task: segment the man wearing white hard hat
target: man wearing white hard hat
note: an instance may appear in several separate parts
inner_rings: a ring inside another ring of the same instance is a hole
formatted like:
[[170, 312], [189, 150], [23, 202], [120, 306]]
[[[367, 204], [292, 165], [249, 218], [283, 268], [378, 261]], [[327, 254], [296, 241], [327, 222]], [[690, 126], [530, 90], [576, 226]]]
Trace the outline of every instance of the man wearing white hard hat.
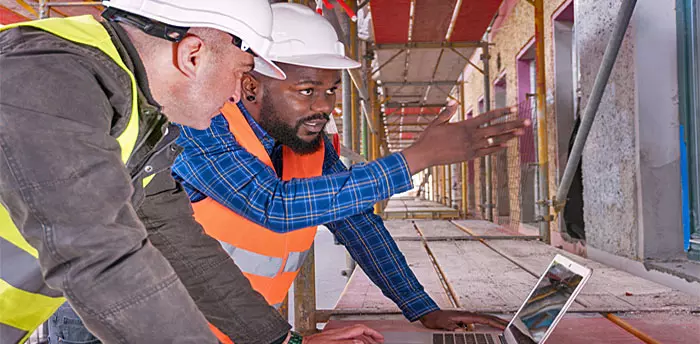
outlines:
[[[106, 0], [102, 23], [89, 16], [49, 19], [6, 25], [0, 31], [0, 232], [0, 343], [21, 343], [67, 299], [91, 331], [106, 343], [215, 343], [208, 321], [239, 343], [283, 343], [289, 336], [289, 325], [254, 290], [218, 242], [205, 235], [194, 219], [187, 195], [170, 174], [170, 165], [180, 149], [173, 144], [179, 131], [171, 122], [204, 129], [228, 98], [238, 101], [241, 76], [253, 68], [254, 62], [264, 64], [277, 79], [285, 76], [268, 58], [271, 43], [272, 15], [268, 0]], [[78, 319], [60, 319], [71, 325]]]
[[[506, 324], [499, 319], [467, 312], [442, 311], [423, 289], [379, 217], [372, 213], [373, 203], [411, 188], [411, 175], [430, 166], [445, 164], [478, 157], [501, 149], [504, 142], [516, 136], [518, 130], [527, 124], [522, 121], [509, 122], [482, 129], [477, 127], [493, 118], [486, 115], [476, 120], [446, 124], [457, 107], [449, 106], [411, 148], [367, 164], [354, 166], [349, 170], [342, 164], [323, 130], [334, 107], [342, 69], [359, 67], [359, 63], [345, 57], [343, 46], [330, 23], [306, 6], [288, 3], [272, 4], [274, 19], [270, 57], [287, 75], [286, 80], [274, 80], [274, 71], [263, 65], [256, 65], [255, 72], [243, 77], [243, 100], [237, 104], [228, 103], [205, 131], [184, 127], [177, 143], [185, 149], [176, 160], [173, 169], [176, 179], [181, 181], [193, 204], [195, 217], [237, 262], [252, 284], [271, 305], [280, 306], [313, 241], [317, 226], [325, 224], [348, 250], [371, 280], [398, 305], [409, 321], [419, 320], [427, 327], [453, 330], [463, 323], [483, 323], [502, 328]], [[494, 144], [488, 144], [486, 137], [494, 137]]]

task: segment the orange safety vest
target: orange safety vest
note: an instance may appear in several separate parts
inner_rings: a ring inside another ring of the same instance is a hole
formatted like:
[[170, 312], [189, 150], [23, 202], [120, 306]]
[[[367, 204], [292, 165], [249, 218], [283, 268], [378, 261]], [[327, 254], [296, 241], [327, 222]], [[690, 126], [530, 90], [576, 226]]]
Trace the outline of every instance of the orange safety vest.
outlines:
[[[250, 281], [253, 288], [264, 296], [267, 302], [277, 308], [281, 306], [314, 240], [317, 228], [310, 227], [285, 233], [278, 233], [252, 222], [209, 197], [193, 204], [195, 219], [203, 226], [206, 233], [220, 241], [223, 247]], [[228, 122], [230, 131], [240, 145], [268, 166], [274, 168], [269, 155], [236, 105], [228, 102], [222, 109], [222, 113]], [[324, 145], [317, 152], [307, 155], [298, 155], [287, 147], [283, 147], [283, 180], [290, 180], [294, 178], [308, 178], [322, 175], [324, 156]], [[223, 343], [231, 343], [230, 339], [212, 326], [212, 330]]]

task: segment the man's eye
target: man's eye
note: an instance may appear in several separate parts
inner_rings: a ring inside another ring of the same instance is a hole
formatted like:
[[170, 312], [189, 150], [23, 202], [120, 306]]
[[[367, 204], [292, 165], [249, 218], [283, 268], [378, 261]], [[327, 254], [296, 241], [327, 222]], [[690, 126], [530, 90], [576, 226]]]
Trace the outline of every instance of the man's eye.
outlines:
[[329, 95], [334, 95], [336, 93], [337, 89], [338, 88], [333, 88], [328, 90], [325, 92]]
[[307, 96], [311, 96], [313, 93], [313, 89], [305, 89], [300, 91], [301, 94]]

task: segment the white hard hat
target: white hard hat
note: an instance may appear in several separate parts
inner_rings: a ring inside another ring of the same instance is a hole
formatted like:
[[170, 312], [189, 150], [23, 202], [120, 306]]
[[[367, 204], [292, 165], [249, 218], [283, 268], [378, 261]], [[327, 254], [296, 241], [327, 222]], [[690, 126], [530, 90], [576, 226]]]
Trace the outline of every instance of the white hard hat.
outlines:
[[[290, 3], [276, 3], [271, 5], [273, 14], [273, 24], [272, 33], [273, 43], [268, 56], [272, 61], [301, 66], [324, 69], [347, 69], [361, 67], [360, 63], [345, 56], [345, 49], [343, 43], [339, 41], [335, 29], [326, 19], [305, 5]], [[256, 64], [255, 71], [270, 77], [274, 77], [274, 70], [263, 64]]]
[[103, 5], [148, 18], [165, 24], [182, 27], [204, 27], [216, 29], [231, 34], [242, 40], [242, 50], [248, 47], [257, 55], [255, 62], [265, 66], [273, 78], [282, 79], [286, 78], [284, 72], [270, 60], [269, 54], [272, 43], [272, 12], [268, 0], [104, 0]]

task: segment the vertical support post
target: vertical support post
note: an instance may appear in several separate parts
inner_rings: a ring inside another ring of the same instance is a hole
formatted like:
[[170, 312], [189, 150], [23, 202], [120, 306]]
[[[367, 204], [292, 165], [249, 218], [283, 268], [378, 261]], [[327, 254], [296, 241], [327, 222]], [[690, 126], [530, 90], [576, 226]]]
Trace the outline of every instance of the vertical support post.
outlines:
[[446, 195], [446, 206], [448, 207], [452, 207], [452, 175], [452, 165], [445, 165], [446, 175], [445, 181]]
[[314, 246], [313, 243], [294, 282], [295, 294], [294, 292], [295, 308], [295, 330], [303, 335], [308, 335], [317, 332], [316, 327], [316, 301], [315, 278], [315, 259]]
[[[352, 120], [353, 116], [352, 110], [353, 106], [352, 92], [354, 87], [348, 70], [343, 70], [342, 75], [342, 113], [343, 133], [342, 144], [348, 148], [353, 150], [353, 124]], [[350, 159], [343, 157], [342, 160], [348, 168], [353, 164]], [[343, 27], [343, 31], [350, 36], [350, 27], [349, 23]], [[352, 55], [351, 50], [348, 54]]]
[[49, 9], [47, 5], [47, 1], [49, 0], [39, 0], [39, 5], [38, 11], [39, 15], [39, 19], [44, 19], [49, 17]]
[[[462, 194], [461, 205], [463, 217], [466, 219], [468, 215], [468, 205], [468, 178], [467, 174], [468, 170], [468, 162], [464, 162], [460, 164], [461, 166], [461, 192]], [[460, 120], [466, 120], [466, 105], [465, 103], [466, 99], [464, 86], [465, 82], [463, 79], [460, 83], [459, 91], [460, 101]], [[464, 78], [464, 74], [462, 77]]]
[[539, 235], [542, 241], [547, 244], [551, 243], [549, 223], [550, 219], [549, 202], [549, 176], [548, 143], [547, 131], [548, 126], [545, 107], [546, 87], [545, 69], [544, 12], [544, 0], [534, 0], [535, 6], [535, 29], [536, 51], [537, 119], [538, 153], [540, 200], [538, 202], [540, 213]]
[[373, 104], [374, 110], [376, 116], [374, 120], [377, 125], [376, 127], [378, 132], [376, 133], [375, 152], [376, 159], [382, 158], [382, 150], [381, 148], [385, 138], [385, 129], [384, 122], [382, 117], [381, 106], [379, 99], [378, 89], [376, 83], [374, 83], [374, 89], [375, 99]]
[[369, 160], [369, 137], [368, 132], [369, 132], [367, 120], [366, 120], [365, 116], [360, 116], [361, 122], [362, 123], [361, 128], [361, 152], [360, 152], [365, 158], [365, 159]]
[[[360, 137], [359, 133], [360, 129], [359, 115], [359, 97], [357, 89], [353, 84], [349, 74], [346, 70], [347, 78], [349, 90], [349, 100], [348, 104], [350, 121], [348, 126], [344, 126], [343, 130], [351, 137], [351, 145], [346, 146], [351, 149], [356, 153], [360, 151]], [[350, 57], [356, 61], [358, 58], [358, 30], [357, 23], [349, 19], [348, 20], [349, 25], [348, 29], [350, 48]], [[342, 273], [349, 278], [355, 269], [356, 263], [349, 253], [346, 252], [346, 270]], [[352, 10], [356, 12], [357, 8], [357, 4], [355, 0], [345, 0]]]
[[431, 181], [432, 179], [432, 170], [430, 170], [426, 169], [425, 173], [427, 174], [426, 178], [428, 178], [427, 188], [426, 195], [426, 200], [432, 201], [433, 186]]
[[439, 185], [438, 203], [443, 204], [445, 203], [445, 176], [444, 165], [437, 167], [437, 172], [439, 177], [438, 181]]
[[439, 179], [440, 185], [440, 194], [439, 203], [443, 204], [444, 206], [446, 197], [445, 195], [446, 185], [445, 175], [446, 177], [445, 168], [445, 167], [446, 166], [442, 165], [438, 167], [438, 172], [440, 175], [440, 181]]
[[426, 182], [425, 186], [424, 199], [426, 200], [430, 200], [432, 191], [431, 186], [429, 180], [430, 175], [429, 174], [429, 169], [428, 171], [427, 169], [423, 171], [425, 177]]
[[438, 198], [437, 197], [438, 190], [437, 189], [438, 182], [437, 167], [433, 166], [435, 167], [431, 167], [432, 180], [431, 184], [432, 192], [431, 191], [432, 196], [431, 201], [436, 202]]
[[283, 318], [289, 321], [289, 296], [287, 295], [282, 303], [282, 304], [279, 309], [279, 312]]
[[[364, 108], [368, 112], [366, 116], [361, 114], [362, 128], [362, 155], [369, 161], [371, 161], [371, 147], [370, 140], [371, 134], [369, 131], [369, 124], [368, 119], [373, 120], [373, 113], [372, 97], [373, 91], [371, 79], [371, 66], [372, 58], [370, 54], [371, 47], [369, 42], [365, 41], [363, 45], [364, 51], [362, 62], [363, 79], [368, 99], [365, 99], [366, 105]], [[372, 126], [376, 131], [376, 126], [372, 122]]]
[[[342, 144], [351, 150], [353, 145], [352, 124], [352, 87], [353, 87], [351, 78], [348, 71], [344, 70], [342, 73], [342, 113], [343, 133]], [[342, 160], [348, 168], [353, 164], [350, 159], [343, 157]]]
[[375, 160], [381, 158], [381, 153], [380, 149], [382, 140], [382, 136], [384, 129], [383, 122], [381, 118], [381, 111], [378, 92], [376, 83], [370, 76], [370, 82], [372, 86], [372, 90], [371, 91], [373, 95], [372, 102], [371, 107], [372, 105], [373, 113], [372, 119], [375, 126], [377, 132], [373, 134], [374, 140], [372, 148], [373, 150], [373, 159]]
[[[360, 133], [362, 124], [359, 103], [359, 93], [355, 87], [352, 87], [351, 96], [352, 100], [351, 104], [352, 114], [352, 133], [353, 137], [352, 144], [352, 150], [357, 153], [361, 153], [361, 137]], [[357, 22], [354, 22], [348, 19], [349, 23], [349, 29], [350, 55], [353, 60], [358, 60], [359, 53], [358, 36], [358, 29]], [[355, 11], [356, 11], [357, 4], [356, 0], [345, 0], [349, 7]]]
[[[488, 41], [482, 45], [483, 53], [481, 57], [483, 64], [484, 88], [484, 111], [488, 113], [491, 109], [491, 99], [490, 76], [490, 58]], [[486, 201], [485, 208], [487, 221], [493, 222], [493, 196], [492, 191], [493, 187], [492, 168], [492, 157], [490, 155], [485, 157], [485, 171]]]

